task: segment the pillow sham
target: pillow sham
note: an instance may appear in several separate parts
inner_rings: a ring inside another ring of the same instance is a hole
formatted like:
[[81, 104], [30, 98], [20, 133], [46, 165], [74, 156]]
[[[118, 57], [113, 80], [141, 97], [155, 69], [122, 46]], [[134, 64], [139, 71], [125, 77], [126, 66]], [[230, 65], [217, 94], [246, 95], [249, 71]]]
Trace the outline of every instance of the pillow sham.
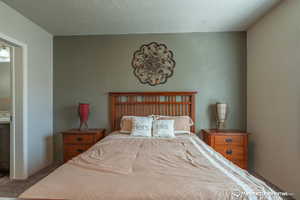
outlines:
[[153, 137], [173, 138], [175, 137], [174, 130], [174, 120], [154, 120], [153, 123]]
[[133, 117], [132, 123], [132, 127], [131, 136], [135, 136], [150, 137], [152, 136], [152, 126], [153, 118], [151, 117]]
[[123, 133], [131, 133], [132, 129], [132, 124], [133, 118], [136, 116], [123, 116], [121, 119], [120, 128], [121, 128], [120, 132]]
[[193, 123], [192, 119], [188, 116], [156, 116], [155, 119], [158, 120], [174, 120], [174, 124], [175, 134], [190, 133], [190, 128], [193, 124]]

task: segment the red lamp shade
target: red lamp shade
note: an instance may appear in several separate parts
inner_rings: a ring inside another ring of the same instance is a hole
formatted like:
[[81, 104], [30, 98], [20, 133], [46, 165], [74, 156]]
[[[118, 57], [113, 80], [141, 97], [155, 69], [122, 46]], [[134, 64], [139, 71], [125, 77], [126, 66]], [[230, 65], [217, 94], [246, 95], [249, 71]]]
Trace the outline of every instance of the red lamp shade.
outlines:
[[88, 129], [88, 125], [87, 122], [89, 118], [90, 110], [90, 104], [84, 103], [79, 103], [78, 110], [78, 112], [80, 120], [80, 130], [84, 129], [83, 128], [84, 125], [86, 129]]

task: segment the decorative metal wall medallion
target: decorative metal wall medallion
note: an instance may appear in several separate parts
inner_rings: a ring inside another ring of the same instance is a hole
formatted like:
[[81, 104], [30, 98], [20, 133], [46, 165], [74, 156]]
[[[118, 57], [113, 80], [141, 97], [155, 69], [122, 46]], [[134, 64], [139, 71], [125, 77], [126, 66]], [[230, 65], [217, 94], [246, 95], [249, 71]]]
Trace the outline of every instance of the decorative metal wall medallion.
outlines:
[[168, 78], [172, 76], [174, 71], [175, 65], [176, 64], [173, 57], [173, 52], [167, 48], [166, 44], [161, 44], [154, 42], [147, 44], [141, 46], [140, 49], [135, 52], [132, 61], [132, 66], [134, 69], [134, 74], [139, 80], [143, 84], [148, 84], [153, 86], [166, 83]]

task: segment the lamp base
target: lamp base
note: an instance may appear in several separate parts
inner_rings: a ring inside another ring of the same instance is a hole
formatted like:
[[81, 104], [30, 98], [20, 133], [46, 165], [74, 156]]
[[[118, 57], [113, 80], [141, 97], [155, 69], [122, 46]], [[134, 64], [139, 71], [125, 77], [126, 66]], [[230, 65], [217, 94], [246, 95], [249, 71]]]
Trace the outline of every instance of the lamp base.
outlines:
[[79, 129], [80, 131], [87, 130], [89, 129], [87, 121], [83, 122], [81, 122], [80, 125]]
[[221, 122], [217, 121], [217, 125], [216, 128], [219, 129], [225, 129], [225, 122]]

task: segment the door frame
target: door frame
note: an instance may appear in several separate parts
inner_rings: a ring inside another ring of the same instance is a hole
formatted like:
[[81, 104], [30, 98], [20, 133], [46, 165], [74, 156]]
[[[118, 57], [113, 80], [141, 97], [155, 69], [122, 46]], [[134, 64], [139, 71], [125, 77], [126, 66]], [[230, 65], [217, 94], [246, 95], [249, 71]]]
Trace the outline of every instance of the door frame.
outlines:
[[[28, 178], [28, 73], [28, 48], [27, 44], [17, 40], [0, 32], [0, 39], [1, 39], [7, 42], [12, 46], [14, 50], [12, 51], [13, 55], [11, 61], [11, 112], [12, 118], [10, 132], [10, 179], [24, 179]], [[15, 59], [16, 55], [14, 54], [16, 53], [15, 48], [21, 48], [21, 61], [17, 62]], [[21, 82], [17, 82], [16, 77], [21, 77]], [[15, 97], [19, 97], [18, 99]]]

